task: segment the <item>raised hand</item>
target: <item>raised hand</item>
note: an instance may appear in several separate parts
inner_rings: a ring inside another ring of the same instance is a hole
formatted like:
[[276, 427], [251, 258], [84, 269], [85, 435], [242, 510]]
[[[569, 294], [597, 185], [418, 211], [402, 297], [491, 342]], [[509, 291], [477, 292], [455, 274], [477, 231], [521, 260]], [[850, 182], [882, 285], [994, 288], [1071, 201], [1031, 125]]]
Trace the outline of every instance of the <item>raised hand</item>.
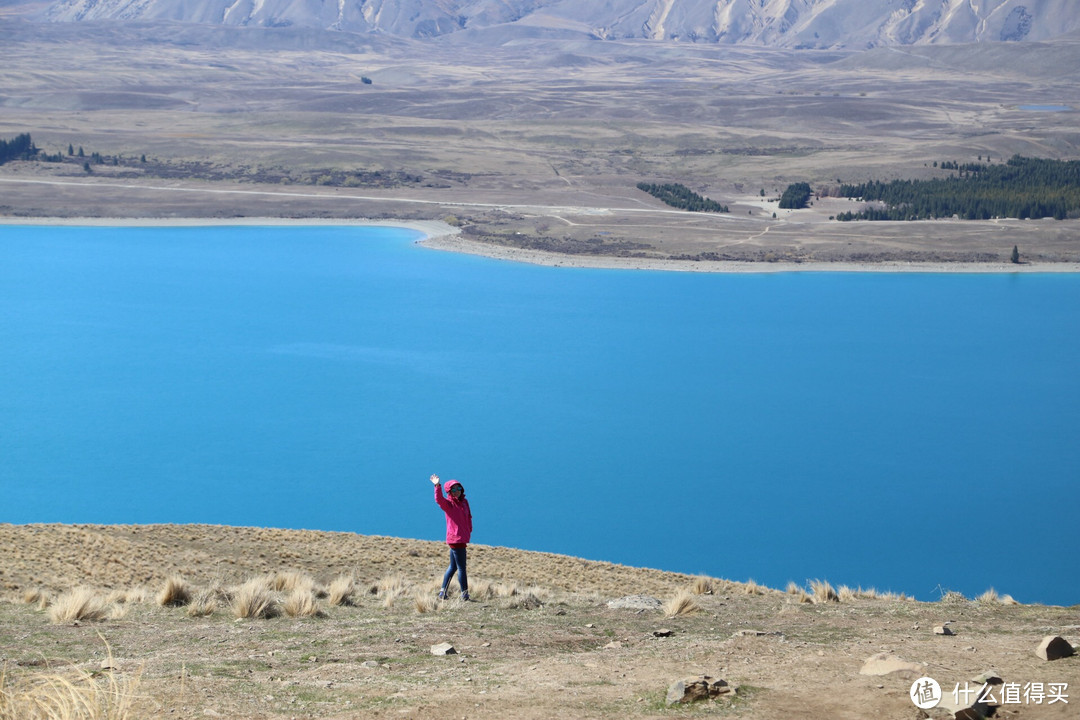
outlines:
[[437, 485], [440, 483], [440, 479], [438, 475], [434, 474], [432, 474], [430, 478], [431, 481], [433, 485]]

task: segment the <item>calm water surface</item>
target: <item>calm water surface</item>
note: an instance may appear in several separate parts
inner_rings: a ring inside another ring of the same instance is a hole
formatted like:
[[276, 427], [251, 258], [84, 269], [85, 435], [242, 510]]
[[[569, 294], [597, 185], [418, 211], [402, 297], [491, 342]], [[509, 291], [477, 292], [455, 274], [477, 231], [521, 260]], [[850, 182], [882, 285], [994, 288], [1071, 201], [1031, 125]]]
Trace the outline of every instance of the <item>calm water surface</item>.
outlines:
[[935, 598], [945, 589], [975, 595], [992, 586], [1025, 602], [1080, 603], [1079, 541], [1074, 530], [1080, 488], [1080, 275], [779, 274], [721, 275], [545, 268], [437, 252], [418, 247], [410, 231], [332, 227], [100, 228], [1, 227], [0, 237], [0, 522], [191, 523], [301, 527], [441, 540], [443, 521], [430, 496], [429, 473], [459, 478], [468, 489], [476, 520], [475, 541], [784, 586], [814, 578]]

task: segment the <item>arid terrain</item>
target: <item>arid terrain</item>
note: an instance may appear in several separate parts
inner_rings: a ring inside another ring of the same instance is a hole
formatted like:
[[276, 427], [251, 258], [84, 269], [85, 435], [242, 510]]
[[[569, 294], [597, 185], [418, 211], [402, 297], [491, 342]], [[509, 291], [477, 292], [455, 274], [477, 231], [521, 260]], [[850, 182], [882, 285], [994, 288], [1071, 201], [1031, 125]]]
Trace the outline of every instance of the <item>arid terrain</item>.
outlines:
[[[805, 211], [780, 210], [777, 199], [787, 184], [806, 180], [818, 191], [852, 180], [933, 177], [935, 161], [1030, 156], [1070, 159], [1080, 156], [1076, 112], [1023, 109], [1032, 105], [1077, 105], [1080, 42], [1066, 38], [1055, 42], [885, 48], [862, 52], [796, 51], [641, 41], [605, 41], [517, 37], [500, 45], [453, 38], [423, 42], [373, 35], [183, 25], [26, 23], [0, 20], [5, 63], [0, 68], [0, 138], [28, 131], [42, 151], [62, 154], [63, 162], [11, 162], [0, 167], [0, 214], [10, 217], [439, 219], [461, 228], [462, 239], [485, 246], [614, 258], [795, 262], [1004, 262], [1015, 244], [1028, 263], [1080, 262], [1080, 220], [884, 222], [840, 223], [829, 218], [860, 203], [821, 197]], [[638, 181], [681, 183], [730, 207], [730, 214], [693, 213], [672, 209], [636, 188]], [[84, 167], [93, 152], [105, 161]]]
[[[1076, 645], [1080, 631], [1080, 609], [1013, 604], [1008, 597], [964, 598], [950, 592], [930, 603], [844, 588], [795, 587], [786, 592], [746, 583], [637, 569], [546, 554], [482, 546], [470, 549], [471, 602], [432, 600], [446, 555], [440, 543], [336, 533], [210, 526], [122, 526], [0, 525], [0, 667], [8, 699], [30, 692], [43, 678], [60, 678], [134, 694], [128, 717], [333, 718], [391, 717], [516, 718], [684, 717], [925, 718], [908, 697], [910, 686], [921, 675], [937, 679], [946, 695], [987, 671], [1018, 687], [1067, 683], [1067, 702], [1009, 702], [996, 709], [995, 718], [1075, 718], [1080, 659], [1076, 656], [1048, 662], [1034, 653], [1043, 636], [1061, 635]], [[668, 708], [664, 696], [673, 681], [704, 673], [739, 688], [732, 698]], [[258, 577], [279, 604], [277, 617], [239, 619], [230, 603], [242, 592], [236, 586]], [[64, 593], [80, 585], [93, 588], [103, 620], [56, 618]], [[686, 589], [684, 611], [612, 608], [609, 601], [637, 594], [669, 602]], [[867, 660], [882, 653], [906, 661], [910, 667], [886, 674], [868, 674]], [[289, 615], [290, 596], [309, 596], [316, 615]], [[168, 607], [160, 604], [169, 577], [181, 575], [187, 598], [173, 586]], [[343, 576], [351, 582], [351, 600], [335, 605]], [[430, 648], [443, 642], [452, 644], [457, 654], [435, 656]], [[928, 712], [935, 717], [950, 717], [940, 706]]]

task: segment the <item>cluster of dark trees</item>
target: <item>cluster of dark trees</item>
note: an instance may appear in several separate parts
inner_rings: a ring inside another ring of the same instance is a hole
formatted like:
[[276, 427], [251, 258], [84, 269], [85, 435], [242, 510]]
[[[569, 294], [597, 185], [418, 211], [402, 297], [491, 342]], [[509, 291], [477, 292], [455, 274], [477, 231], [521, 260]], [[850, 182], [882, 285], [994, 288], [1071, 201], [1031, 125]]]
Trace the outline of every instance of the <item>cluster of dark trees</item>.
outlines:
[[840, 192], [842, 196], [882, 202], [884, 207], [841, 213], [835, 217], [840, 221], [861, 220], [921, 220], [956, 216], [962, 219], [1018, 218], [1022, 219], [1051, 217], [1061, 220], [1080, 213], [1080, 161], [1063, 161], [1022, 157], [1016, 154], [1003, 165], [966, 165], [956, 168], [966, 171], [966, 176], [926, 180], [897, 180], [885, 183], [876, 181], [861, 184], [841, 185]]
[[810, 185], [806, 181], [789, 185], [782, 194], [779, 203], [780, 209], [800, 209], [806, 207], [810, 199], [812, 192]]
[[34, 158], [38, 151], [34, 145], [29, 133], [24, 133], [17, 136], [11, 140], [0, 140], [0, 165], [13, 160], [22, 160]]
[[636, 186], [670, 206], [696, 212], [712, 212], [725, 213], [730, 212], [728, 206], [719, 203], [694, 192], [684, 185], [676, 183], [670, 184], [652, 184], [641, 182]]

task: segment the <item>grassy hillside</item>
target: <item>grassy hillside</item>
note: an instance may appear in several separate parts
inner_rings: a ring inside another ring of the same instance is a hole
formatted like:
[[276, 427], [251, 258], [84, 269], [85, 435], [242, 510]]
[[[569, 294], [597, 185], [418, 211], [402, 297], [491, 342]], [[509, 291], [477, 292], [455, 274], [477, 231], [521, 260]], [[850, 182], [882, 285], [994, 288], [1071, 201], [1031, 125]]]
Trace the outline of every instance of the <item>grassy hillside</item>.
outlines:
[[[927, 674], [949, 689], [991, 668], [1008, 682], [1080, 683], [1080, 663], [1075, 656], [1048, 663], [1034, 653], [1042, 637], [1059, 633], [1077, 643], [1078, 608], [1017, 605], [990, 593], [974, 601], [951, 593], [935, 604], [830, 587], [824, 581], [783, 592], [754, 585], [590, 562], [562, 556], [477, 546], [470, 551], [471, 602], [433, 600], [444, 561], [444, 546], [436, 543], [335, 533], [203, 526], [0, 526], [0, 666], [0, 719], [34, 717], [136, 719], [182, 717], [277, 718], [459, 717], [474, 718], [658, 718], [692, 716], [836, 718], [921, 717], [907, 695], [914, 678]], [[719, 700], [668, 708], [664, 696], [671, 682], [700, 673], [723, 679], [738, 690]], [[1067, 718], [1078, 699], [1069, 704], [1009, 705], [1001, 710], [1009, 718]], [[918, 668], [884, 675], [861, 674], [865, 661], [880, 652], [898, 656]], [[611, 608], [608, 601], [630, 595], [653, 595], [664, 607], [643, 610]], [[36, 716], [30, 708], [37, 700], [61, 696], [68, 702]], [[434, 656], [431, 647], [450, 642], [456, 653]], [[946, 622], [952, 635], [934, 634]]]

